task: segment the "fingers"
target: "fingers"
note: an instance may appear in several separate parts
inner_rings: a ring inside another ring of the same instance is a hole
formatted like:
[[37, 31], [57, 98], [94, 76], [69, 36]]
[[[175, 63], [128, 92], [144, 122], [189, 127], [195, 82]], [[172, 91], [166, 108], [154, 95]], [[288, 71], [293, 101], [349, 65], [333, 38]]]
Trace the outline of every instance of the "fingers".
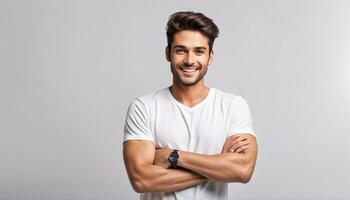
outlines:
[[224, 146], [222, 151], [225, 152], [227, 152], [228, 151], [230, 147], [230, 143], [231, 143], [240, 137], [240, 135], [234, 134], [236, 135], [232, 135], [227, 138], [226, 138]]
[[239, 142], [232, 146], [229, 150], [231, 153], [241, 153], [247, 149], [248, 149], [248, 147], [250, 143], [246, 141], [241, 141], [243, 142]]
[[240, 137], [239, 138], [235, 138], [237, 139], [231, 141], [227, 146], [228, 153], [229, 152], [233, 153], [235, 152], [240, 153], [247, 149], [249, 144], [250, 144], [248, 140], [246, 139], [248, 138]]

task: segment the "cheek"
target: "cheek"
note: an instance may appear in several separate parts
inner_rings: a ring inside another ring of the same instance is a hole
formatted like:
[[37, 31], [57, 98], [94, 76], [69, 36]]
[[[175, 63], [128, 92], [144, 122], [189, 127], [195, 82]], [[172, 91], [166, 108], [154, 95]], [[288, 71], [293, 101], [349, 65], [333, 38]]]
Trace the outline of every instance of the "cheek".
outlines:
[[173, 56], [171, 59], [171, 63], [172, 61], [173, 65], [176, 65], [180, 63], [183, 63], [183, 59], [181, 57], [177, 56]]
[[203, 66], [205, 66], [209, 65], [210, 62], [209, 58], [201, 58], [199, 61], [198, 59], [199, 63]]

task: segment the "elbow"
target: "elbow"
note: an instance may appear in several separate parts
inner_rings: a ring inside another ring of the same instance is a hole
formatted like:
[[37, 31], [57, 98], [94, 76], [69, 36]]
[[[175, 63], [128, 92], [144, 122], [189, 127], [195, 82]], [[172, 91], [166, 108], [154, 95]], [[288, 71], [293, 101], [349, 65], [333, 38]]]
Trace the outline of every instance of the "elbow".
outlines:
[[[136, 170], [129, 174], [129, 179], [133, 189], [135, 192], [140, 193], [153, 192], [158, 190], [159, 188], [155, 176], [160, 176], [163, 174], [161, 173], [157, 173], [157, 175], [147, 172], [149, 171], [142, 170]], [[160, 168], [158, 171], [162, 170], [164, 168]]]
[[239, 182], [245, 184], [246, 184], [250, 181], [253, 174], [253, 168], [251, 167], [244, 167], [241, 171], [241, 172], [239, 176]]
[[138, 193], [143, 193], [148, 192], [149, 185], [147, 180], [143, 174], [137, 171], [134, 171], [136, 172], [130, 174], [129, 179], [131, 184], [134, 191]]
[[134, 191], [138, 193], [144, 193], [145, 191], [145, 187], [141, 184], [143, 183], [137, 182], [136, 182], [132, 184]]
[[144, 193], [148, 191], [147, 188], [146, 183], [145, 185], [145, 181], [141, 180], [132, 180], [131, 183], [133, 188], [135, 192], [140, 193]]
[[136, 193], [141, 193], [150, 192], [150, 190], [152, 187], [152, 183], [151, 179], [142, 169], [138, 168], [133, 168], [133, 170], [128, 171], [128, 173], [129, 179], [133, 189]]
[[246, 184], [251, 180], [253, 172], [253, 168], [246, 166], [240, 166], [242, 167], [230, 169], [230, 174], [227, 174], [225, 178], [218, 180], [220, 182], [224, 182], [229, 183], [236, 182]]
[[243, 183], [245, 184], [249, 182], [252, 176], [252, 170], [247, 167], [242, 167], [238, 168], [232, 168], [227, 170], [228, 173], [219, 174], [221, 175], [214, 178], [215, 181], [229, 183], [236, 182]]
[[240, 179], [240, 183], [246, 184], [249, 183], [250, 179], [251, 179], [251, 175], [244, 175], [246, 176], [242, 176]]

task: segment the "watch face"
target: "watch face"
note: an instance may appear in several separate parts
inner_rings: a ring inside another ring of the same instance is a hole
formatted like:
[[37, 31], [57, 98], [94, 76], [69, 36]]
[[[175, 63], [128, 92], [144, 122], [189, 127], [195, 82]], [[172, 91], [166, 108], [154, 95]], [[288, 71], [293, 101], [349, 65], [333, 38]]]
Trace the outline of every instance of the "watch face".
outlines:
[[176, 159], [176, 155], [172, 152], [169, 159], [172, 161], [174, 161]]
[[179, 155], [178, 155], [176, 150], [175, 150], [169, 155], [168, 159], [172, 167], [175, 168], [177, 167], [177, 160], [178, 162]]

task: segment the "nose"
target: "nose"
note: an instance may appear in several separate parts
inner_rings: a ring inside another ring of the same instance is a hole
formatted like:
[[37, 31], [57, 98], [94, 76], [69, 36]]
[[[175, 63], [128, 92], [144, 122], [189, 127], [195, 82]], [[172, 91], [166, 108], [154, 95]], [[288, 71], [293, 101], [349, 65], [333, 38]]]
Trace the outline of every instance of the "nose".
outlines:
[[195, 61], [195, 57], [192, 52], [188, 52], [188, 53], [184, 61], [185, 64], [189, 66], [193, 65]]

